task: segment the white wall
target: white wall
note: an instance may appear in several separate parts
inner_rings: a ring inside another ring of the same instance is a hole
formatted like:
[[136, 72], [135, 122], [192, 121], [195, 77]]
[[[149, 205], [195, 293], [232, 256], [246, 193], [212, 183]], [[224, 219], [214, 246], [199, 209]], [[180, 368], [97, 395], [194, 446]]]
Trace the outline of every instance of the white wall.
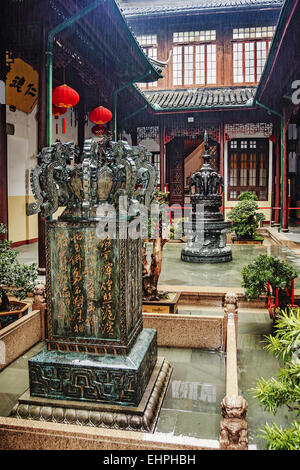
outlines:
[[37, 216], [31, 216], [26, 216], [27, 204], [33, 201], [29, 178], [30, 170], [36, 165], [37, 145], [37, 122], [36, 118], [37, 108], [36, 106], [30, 114], [17, 110], [13, 113], [7, 105], [7, 123], [13, 124], [15, 128], [15, 134], [7, 136], [8, 156], [8, 235], [10, 240], [17, 242], [34, 239], [38, 236], [37, 231]]

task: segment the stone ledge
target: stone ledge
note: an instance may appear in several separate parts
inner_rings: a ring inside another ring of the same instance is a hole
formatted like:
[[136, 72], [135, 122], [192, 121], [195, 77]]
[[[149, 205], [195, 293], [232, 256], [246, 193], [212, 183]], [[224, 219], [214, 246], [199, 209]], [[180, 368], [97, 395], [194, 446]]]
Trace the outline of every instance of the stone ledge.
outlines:
[[143, 313], [143, 319], [144, 327], [149, 328], [153, 328], [157, 330], [157, 340], [158, 346], [165, 347], [191, 348], [224, 350], [223, 339], [223, 325], [224, 321], [222, 316], [212, 316], [182, 315], [178, 314], [174, 315], [166, 314]]
[[154, 434], [128, 431], [81, 426], [35, 421], [26, 419], [22, 420], [8, 417], [0, 417], [0, 450], [96, 450], [100, 451], [115, 450], [219, 450], [219, 442], [216, 440], [209, 440], [183, 436], [172, 436], [168, 434], [158, 433]]

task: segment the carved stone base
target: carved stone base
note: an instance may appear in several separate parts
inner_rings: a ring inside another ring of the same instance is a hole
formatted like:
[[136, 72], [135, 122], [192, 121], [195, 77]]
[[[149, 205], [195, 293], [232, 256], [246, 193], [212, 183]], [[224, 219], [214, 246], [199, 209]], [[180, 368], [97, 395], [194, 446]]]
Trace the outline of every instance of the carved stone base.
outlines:
[[93, 402], [125, 406], [138, 406], [146, 388], [157, 359], [157, 338], [156, 330], [144, 328], [139, 335], [129, 354], [124, 356], [116, 355], [99, 355], [76, 352], [69, 352], [43, 350], [29, 360], [29, 375], [30, 393], [32, 397], [40, 397], [48, 399], [71, 400]]
[[75, 425], [144, 432], [154, 432], [162, 403], [169, 381], [172, 371], [171, 365], [163, 358], [158, 358], [157, 362], [147, 387], [140, 403], [137, 407], [133, 407], [73, 401], [53, 400], [35, 397], [31, 397], [28, 390], [20, 397], [18, 402], [13, 409], [10, 416], [14, 418], [25, 419]]

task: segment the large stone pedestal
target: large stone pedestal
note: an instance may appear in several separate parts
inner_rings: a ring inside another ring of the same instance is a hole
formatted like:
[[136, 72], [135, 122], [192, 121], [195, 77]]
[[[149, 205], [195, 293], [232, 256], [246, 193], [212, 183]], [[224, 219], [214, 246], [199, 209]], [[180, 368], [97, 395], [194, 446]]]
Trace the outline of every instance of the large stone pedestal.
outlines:
[[29, 360], [29, 371], [30, 393], [32, 397], [41, 397], [53, 399], [89, 401], [95, 403], [107, 403], [126, 406], [137, 406], [141, 400], [157, 360], [157, 353], [156, 330], [148, 329], [143, 329], [129, 354], [124, 356], [98, 355], [76, 352], [61, 352], [44, 350]]
[[138, 406], [125, 406], [82, 401], [54, 399], [36, 397], [32, 397], [28, 389], [20, 398], [18, 402], [12, 410], [11, 417], [21, 419], [67, 424], [123, 430], [127, 430], [145, 432], [154, 432], [162, 402], [166, 392], [172, 370], [170, 364], [162, 358], [158, 358], [156, 364], [149, 380], [147, 386]]

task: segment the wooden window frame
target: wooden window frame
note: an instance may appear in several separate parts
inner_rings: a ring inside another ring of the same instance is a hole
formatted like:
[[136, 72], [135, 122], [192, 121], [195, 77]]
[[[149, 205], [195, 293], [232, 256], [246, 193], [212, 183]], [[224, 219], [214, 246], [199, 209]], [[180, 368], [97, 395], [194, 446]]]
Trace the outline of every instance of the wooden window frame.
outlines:
[[[237, 201], [240, 193], [247, 191], [251, 191], [255, 193], [260, 201], [268, 201], [269, 169], [269, 148], [267, 139], [251, 137], [252, 138], [237, 138], [231, 140], [238, 142], [237, 148], [231, 148], [231, 141], [228, 142], [228, 180], [227, 197], [228, 201]], [[249, 159], [252, 152], [256, 151], [257, 158], [261, 153], [265, 153], [266, 173], [266, 182], [264, 186], [259, 186], [260, 174], [260, 158], [257, 159], [256, 174], [256, 182], [255, 186], [249, 186], [250, 174]], [[237, 186], [230, 186], [231, 176], [231, 154], [237, 154]], [[241, 154], [247, 154], [247, 185], [242, 186], [240, 183], [241, 181]], [[248, 141], [247, 149], [241, 147], [241, 141]], [[250, 141], [256, 141], [256, 148], [250, 148]], [[260, 192], [265, 189], [266, 197], [264, 198], [260, 198]], [[236, 191], [236, 198], [231, 197], [231, 191]]]
[[[182, 84], [178, 85], [174, 85], [174, 71], [173, 66], [174, 62], [172, 62], [172, 87], [175, 88], [191, 87], [193, 88], [197, 87], [198, 88], [210, 86], [217, 86], [218, 81], [217, 54], [217, 41], [216, 41], [186, 42], [173, 42], [172, 47], [182, 47], [181, 57], [182, 59]], [[216, 78], [215, 83], [208, 83], [207, 80], [207, 46], [212, 46], [214, 45], [216, 49], [215, 54], [216, 58], [215, 62], [216, 74]], [[204, 49], [204, 75], [205, 79], [203, 84], [196, 83], [196, 46], [205, 46]], [[185, 63], [185, 56], [184, 49], [186, 46], [193, 47], [193, 83], [186, 84], [185, 81], [185, 69], [184, 71]], [[174, 59], [174, 53], [173, 55], [173, 61]]]
[[[272, 39], [268, 38], [254, 38], [252, 39], [235, 39], [231, 41], [232, 43], [232, 81], [235, 86], [246, 86], [257, 85], [260, 79], [261, 78], [257, 79], [257, 43], [261, 43], [266, 42], [266, 60], [267, 60], [269, 52], [271, 45]], [[255, 43], [254, 52], [254, 74], [255, 80], [252, 82], [245, 81], [246, 76], [245, 55], [245, 43]], [[243, 81], [239, 82], [235, 81], [234, 76], [234, 44], [243, 44], [243, 52], [242, 50], [243, 56], [242, 62], [243, 74]]]

